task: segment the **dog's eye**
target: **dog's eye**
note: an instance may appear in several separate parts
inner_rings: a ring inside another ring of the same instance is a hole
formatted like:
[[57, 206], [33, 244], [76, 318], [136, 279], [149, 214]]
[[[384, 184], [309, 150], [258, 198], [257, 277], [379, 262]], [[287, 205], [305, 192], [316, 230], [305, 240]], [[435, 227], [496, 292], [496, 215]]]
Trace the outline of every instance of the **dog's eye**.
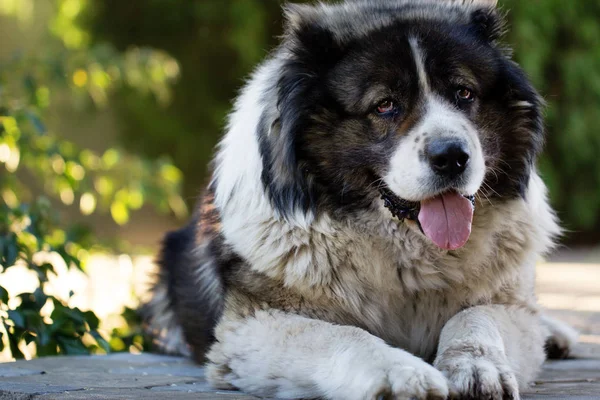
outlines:
[[469, 88], [462, 87], [457, 90], [455, 95], [456, 95], [457, 102], [458, 101], [462, 103], [469, 103], [475, 100], [475, 96], [472, 90], [468, 89]]
[[384, 100], [377, 106], [376, 111], [377, 114], [383, 116], [392, 115], [396, 113], [398, 109], [394, 101], [392, 100]]

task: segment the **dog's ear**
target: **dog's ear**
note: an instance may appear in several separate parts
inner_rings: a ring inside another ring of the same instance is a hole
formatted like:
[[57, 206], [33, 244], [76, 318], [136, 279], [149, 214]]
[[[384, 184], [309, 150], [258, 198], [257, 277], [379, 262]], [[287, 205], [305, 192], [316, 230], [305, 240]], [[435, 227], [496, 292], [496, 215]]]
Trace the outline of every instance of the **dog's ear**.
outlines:
[[314, 6], [303, 4], [288, 4], [284, 9], [285, 21], [285, 27], [284, 44], [295, 60], [307, 64], [305, 65], [316, 72], [324, 68], [330, 67], [339, 58], [342, 47], [341, 43], [336, 38], [334, 33], [328, 25], [326, 15], [326, 9], [319, 5]]
[[288, 35], [295, 31], [300, 30], [302, 26], [308, 23], [317, 21], [319, 17], [318, 9], [314, 6], [306, 4], [296, 4], [290, 3], [283, 6], [283, 10], [285, 21], [285, 31]]
[[303, 134], [310, 128], [311, 118], [325, 97], [323, 80], [325, 75], [340, 57], [341, 46], [336, 40], [333, 33], [322, 25], [316, 6], [290, 5], [285, 8], [287, 23], [280, 61], [279, 76], [273, 93], [276, 98], [276, 112], [266, 111], [263, 115], [259, 136], [263, 165], [263, 182], [270, 196], [272, 204], [283, 217], [289, 218], [295, 216], [297, 212], [316, 211], [318, 199], [312, 187], [309, 168], [302, 159], [300, 145]]
[[471, 25], [475, 33], [484, 40], [490, 42], [495, 42], [503, 36], [505, 32], [505, 19], [503, 13], [493, 6], [485, 6], [480, 8], [476, 8], [471, 14]]
[[506, 193], [517, 193], [525, 198], [531, 172], [535, 167], [538, 155], [542, 152], [545, 136], [543, 114], [544, 102], [532, 85], [523, 69], [507, 57], [499, 61], [503, 64], [499, 69], [500, 73], [494, 90], [505, 108], [501, 113], [499, 136], [503, 138], [501, 147], [502, 154], [496, 158], [502, 161], [502, 165], [497, 168], [494, 176], [495, 182], [490, 179], [489, 183], [494, 190]]

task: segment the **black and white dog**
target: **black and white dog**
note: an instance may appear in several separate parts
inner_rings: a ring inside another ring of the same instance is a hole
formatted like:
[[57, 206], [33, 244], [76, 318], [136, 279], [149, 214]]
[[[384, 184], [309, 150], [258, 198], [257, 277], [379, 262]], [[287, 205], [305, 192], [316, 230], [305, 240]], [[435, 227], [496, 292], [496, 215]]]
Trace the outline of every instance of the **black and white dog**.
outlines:
[[380, 399], [445, 398], [449, 395], [485, 399], [519, 398], [519, 390], [534, 378], [544, 360], [544, 342], [551, 341], [563, 354], [576, 339], [570, 329], [540, 315], [534, 292], [535, 264], [560, 232], [534, 164], [543, 142], [542, 100], [500, 40], [504, 25], [494, 0], [349, 0], [339, 3], [286, 7], [287, 29], [281, 45], [250, 79], [237, 101], [215, 159], [213, 178], [188, 227], [166, 236], [154, 297], [147, 307], [149, 326], [168, 352], [191, 352], [198, 361], [207, 361], [208, 380], [218, 388], [237, 388], [259, 396], [289, 398]]

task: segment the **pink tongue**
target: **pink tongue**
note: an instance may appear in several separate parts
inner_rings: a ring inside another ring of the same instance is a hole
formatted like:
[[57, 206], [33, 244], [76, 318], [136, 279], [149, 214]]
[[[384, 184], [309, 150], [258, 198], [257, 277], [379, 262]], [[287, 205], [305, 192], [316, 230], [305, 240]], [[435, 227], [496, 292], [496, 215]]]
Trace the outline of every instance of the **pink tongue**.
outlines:
[[425, 235], [439, 247], [448, 250], [455, 250], [464, 246], [468, 240], [470, 235], [473, 216], [473, 207], [469, 199], [453, 191], [452, 191], [421, 202], [421, 207], [418, 218]]

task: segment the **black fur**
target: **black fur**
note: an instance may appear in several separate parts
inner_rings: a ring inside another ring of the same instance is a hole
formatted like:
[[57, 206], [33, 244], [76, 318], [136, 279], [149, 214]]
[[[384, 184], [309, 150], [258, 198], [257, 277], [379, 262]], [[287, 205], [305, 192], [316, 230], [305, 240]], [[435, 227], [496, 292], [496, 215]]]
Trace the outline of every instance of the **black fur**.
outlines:
[[302, 212], [315, 211], [319, 199], [304, 165], [298, 154], [297, 140], [309, 126], [311, 115], [315, 112], [317, 103], [323, 96], [323, 92], [319, 89], [323, 83], [323, 75], [339, 58], [343, 50], [338, 46], [330, 32], [311, 23], [306, 23], [292, 30], [290, 39], [289, 50], [293, 55], [282, 67], [275, 90], [277, 94], [277, 109], [279, 117], [269, 126], [268, 109], [262, 117], [258, 128], [261, 153], [264, 165], [262, 178], [274, 205], [285, 217], [297, 210]]
[[[208, 293], [198, 277], [198, 270], [207, 268], [207, 253], [202, 257], [195, 257], [194, 252], [196, 237], [196, 224], [192, 223], [180, 230], [168, 233], [165, 238], [160, 259], [160, 279], [167, 284], [170, 302], [170, 307], [175, 313], [178, 323], [183, 329], [185, 340], [192, 350], [194, 359], [202, 362], [208, 346], [214, 341], [212, 330], [221, 313], [223, 296], [207, 298]], [[204, 278], [223, 289], [220, 273], [215, 269], [207, 272]]]
[[[220, 219], [218, 212], [212, 203], [214, 198], [210, 189], [205, 195], [200, 207], [187, 226], [179, 230], [168, 233], [163, 241], [161, 253], [158, 260], [159, 268], [158, 278], [154, 291], [161, 285], [167, 288], [169, 305], [160, 305], [160, 310], [169, 309], [173, 311], [176, 320], [171, 322], [182, 327], [185, 341], [189, 346], [196, 361], [203, 362], [205, 353], [214, 340], [213, 329], [222, 313], [224, 305], [224, 293], [228, 284], [224, 278], [232, 274], [243, 262], [236, 254], [230, 251], [219, 231]], [[145, 308], [143, 313], [150, 329], [155, 328], [154, 319], [162, 317], [152, 310], [152, 300]]]
[[480, 9], [473, 12], [471, 16], [471, 21], [470, 28], [476, 35], [489, 42], [494, 42], [500, 39], [504, 33], [505, 29], [505, 23], [503, 18], [497, 9]]

